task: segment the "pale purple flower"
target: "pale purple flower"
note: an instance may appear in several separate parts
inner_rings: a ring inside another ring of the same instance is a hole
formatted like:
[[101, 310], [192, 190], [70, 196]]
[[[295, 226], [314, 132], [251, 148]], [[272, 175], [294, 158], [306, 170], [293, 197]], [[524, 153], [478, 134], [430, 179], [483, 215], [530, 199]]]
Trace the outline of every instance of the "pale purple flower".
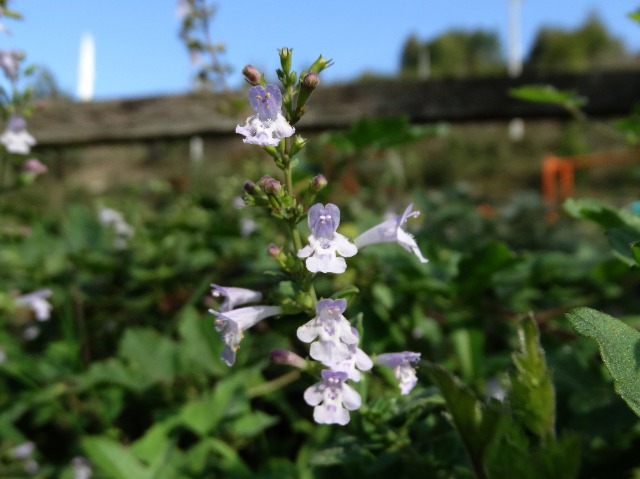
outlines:
[[73, 479], [90, 479], [93, 472], [89, 462], [86, 458], [79, 456], [72, 458], [71, 464], [73, 471]]
[[[356, 343], [347, 345], [351, 355], [346, 359], [332, 366], [328, 365], [335, 371], [341, 371], [346, 373], [349, 379], [355, 382], [359, 382], [361, 378], [361, 371], [367, 371], [371, 369], [373, 365], [371, 358], [358, 347]], [[351, 330], [354, 336], [359, 340], [359, 334], [356, 328], [352, 327]]]
[[409, 393], [417, 383], [416, 369], [412, 366], [419, 361], [421, 354], [419, 353], [405, 351], [396, 353], [387, 353], [377, 356], [376, 360], [376, 364], [388, 367], [392, 370], [399, 383], [401, 394], [405, 395]]
[[46, 299], [52, 295], [51, 289], [41, 289], [34, 292], [20, 296], [15, 299], [16, 304], [22, 305], [30, 307], [35, 314], [36, 319], [39, 321], [45, 321], [49, 319], [52, 306]]
[[[297, 252], [298, 258], [306, 258], [306, 268], [312, 272], [333, 273], [340, 274], [346, 270], [346, 262], [343, 257], [351, 257], [357, 253], [358, 248], [345, 237], [336, 231], [340, 223], [340, 209], [335, 205], [330, 203], [325, 206], [319, 203], [310, 208], [308, 214], [308, 222], [311, 233], [308, 240], [309, 244]], [[343, 256], [338, 258], [337, 253]]]
[[262, 299], [262, 295], [260, 292], [243, 288], [219, 286], [215, 284], [211, 284], [212, 289], [211, 293], [213, 297], [219, 298], [224, 297], [222, 304], [218, 307], [220, 312], [224, 312], [232, 310], [241, 305], [257, 302]]
[[278, 364], [288, 365], [302, 370], [306, 369], [307, 365], [307, 361], [297, 354], [291, 351], [283, 349], [272, 349], [269, 354], [270, 359], [273, 363]]
[[277, 146], [281, 139], [289, 137], [295, 133], [295, 129], [289, 125], [280, 111], [282, 104], [282, 95], [277, 85], [269, 84], [265, 88], [261, 85], [254, 86], [249, 89], [249, 97], [250, 103], [256, 114], [248, 118], [244, 125], [238, 125], [235, 131], [245, 136], [244, 143], [255, 144], [262, 146]]
[[358, 336], [353, 333], [350, 323], [342, 314], [346, 308], [346, 299], [323, 299], [318, 301], [316, 308], [317, 316], [298, 328], [297, 336], [302, 342], [311, 343], [310, 356], [330, 367], [348, 359], [353, 354], [349, 346], [358, 344]]
[[24, 58], [24, 53], [19, 50], [0, 50], [0, 68], [4, 73], [7, 78], [12, 81], [16, 78], [19, 66], [21, 62]]
[[401, 227], [409, 218], [416, 217], [421, 213], [418, 211], [412, 211], [413, 204], [409, 204], [403, 214], [395, 216], [391, 219], [385, 221], [359, 235], [354, 241], [355, 245], [360, 249], [369, 245], [388, 242], [395, 242], [407, 250], [415, 254], [422, 263], [429, 262], [423, 256], [414, 238]]
[[8, 152], [19, 154], [28, 154], [31, 146], [35, 145], [36, 141], [33, 136], [28, 133], [26, 129], [26, 122], [22, 116], [14, 115], [9, 118], [5, 131], [0, 136], [0, 141], [5, 147]]
[[126, 247], [128, 240], [134, 236], [134, 230], [124, 219], [121, 213], [113, 209], [106, 207], [100, 207], [98, 211], [98, 219], [101, 224], [113, 228], [116, 235], [114, 246], [119, 249]]
[[22, 170], [27, 173], [29, 173], [36, 177], [47, 172], [48, 170], [47, 166], [42, 163], [36, 158], [31, 158], [26, 160], [22, 166]]
[[333, 424], [346, 425], [350, 420], [349, 411], [358, 409], [361, 405], [361, 397], [354, 389], [344, 383], [347, 378], [347, 374], [343, 372], [328, 370], [321, 371], [322, 381], [321, 381], [306, 389], [303, 398], [308, 405], [315, 406], [313, 416], [316, 423], [323, 424]]
[[251, 306], [224, 312], [221, 312], [210, 309], [209, 310], [216, 318], [214, 323], [217, 331], [221, 333], [221, 340], [225, 345], [221, 358], [228, 366], [232, 366], [235, 362], [236, 356], [236, 352], [239, 348], [239, 344], [243, 336], [243, 332], [265, 318], [283, 313], [282, 308], [278, 306]]
[[27, 441], [11, 449], [10, 453], [13, 458], [18, 459], [27, 459], [32, 455], [35, 448], [35, 444], [31, 441]]

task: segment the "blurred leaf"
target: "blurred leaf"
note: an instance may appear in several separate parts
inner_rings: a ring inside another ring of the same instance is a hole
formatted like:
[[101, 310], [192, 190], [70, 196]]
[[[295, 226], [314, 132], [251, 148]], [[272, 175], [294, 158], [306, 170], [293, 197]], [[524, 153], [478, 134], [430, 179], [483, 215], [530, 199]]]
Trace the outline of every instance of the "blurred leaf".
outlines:
[[640, 239], [640, 216], [636, 215], [629, 211], [623, 209], [618, 210], [599, 201], [590, 199], [582, 199], [580, 200], [568, 199], [563, 206], [566, 211], [571, 215], [577, 218], [583, 218], [594, 222], [603, 228], [616, 256], [630, 266], [636, 266], [636, 259], [632, 250], [631, 245]]
[[170, 339], [162, 336], [154, 330], [138, 328], [126, 330], [119, 347], [119, 356], [128, 361], [129, 367], [135, 372], [151, 382], [163, 380], [167, 381], [172, 379], [177, 372], [178, 354], [177, 345]]
[[569, 320], [578, 333], [596, 340], [600, 348], [602, 358], [614, 381], [616, 391], [639, 417], [640, 415], [640, 333], [619, 320], [601, 312], [588, 308], [577, 308], [566, 314]]
[[446, 132], [446, 128], [443, 124], [422, 126], [410, 125], [408, 117], [382, 117], [378, 118], [364, 118], [353, 124], [347, 132], [331, 133], [328, 137], [328, 142], [337, 148], [350, 153], [366, 148], [386, 148], [406, 144], [430, 136], [441, 136]]
[[239, 437], [254, 437], [280, 421], [280, 417], [269, 415], [260, 411], [256, 411], [241, 416], [230, 425], [231, 430]]
[[566, 108], [577, 108], [586, 105], [586, 99], [577, 95], [574, 91], [567, 91], [559, 90], [550, 85], [528, 85], [517, 88], [509, 89], [509, 95], [515, 98], [532, 102], [554, 104]]
[[103, 436], [84, 437], [81, 443], [83, 448], [91, 462], [102, 472], [112, 479], [132, 479], [130, 478], [142, 479], [151, 478], [150, 471], [144, 465], [134, 458], [130, 451], [118, 442]]
[[636, 11], [628, 14], [628, 17], [638, 23], [640, 23], [640, 11]]
[[544, 352], [540, 345], [537, 325], [532, 317], [526, 317], [519, 326], [518, 333], [520, 347], [519, 351], [513, 354], [513, 362], [517, 371], [510, 374], [511, 389], [509, 393], [509, 402], [517, 418], [533, 433], [542, 440], [554, 437], [555, 433], [555, 393], [550, 373], [546, 364]]
[[450, 338], [456, 353], [463, 379], [467, 382], [472, 382], [480, 377], [483, 360], [483, 354], [485, 339], [484, 332], [476, 328], [459, 328], [451, 332]]
[[185, 307], [180, 315], [178, 329], [180, 336], [179, 350], [181, 362], [186, 363], [181, 366], [182, 370], [195, 372], [197, 366], [210, 373], [219, 376], [223, 375], [227, 367], [219, 358], [213, 345], [217, 345], [220, 341], [213, 325], [213, 320], [211, 315], [204, 316], [198, 312], [196, 308], [192, 307]]
[[494, 406], [484, 404], [476, 397], [474, 393], [460, 383], [458, 379], [441, 367], [433, 363], [423, 362], [430, 377], [439, 389], [446, 402], [447, 409], [451, 416], [452, 421], [458, 432], [465, 446], [474, 470], [479, 478], [488, 477], [485, 462], [485, 457], [499, 430], [501, 419], [499, 412]]

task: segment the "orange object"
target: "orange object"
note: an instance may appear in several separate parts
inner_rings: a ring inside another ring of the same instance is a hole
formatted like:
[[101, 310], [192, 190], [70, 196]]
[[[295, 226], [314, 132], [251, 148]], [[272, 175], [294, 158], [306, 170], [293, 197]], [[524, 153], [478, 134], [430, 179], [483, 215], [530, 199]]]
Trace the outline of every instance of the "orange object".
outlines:
[[556, 205], [572, 195], [574, 190], [574, 179], [575, 169], [580, 168], [587, 168], [596, 166], [629, 163], [634, 161], [640, 163], [640, 149], [629, 150], [568, 157], [561, 157], [550, 155], [544, 158], [542, 165], [542, 195], [544, 200], [551, 205]]

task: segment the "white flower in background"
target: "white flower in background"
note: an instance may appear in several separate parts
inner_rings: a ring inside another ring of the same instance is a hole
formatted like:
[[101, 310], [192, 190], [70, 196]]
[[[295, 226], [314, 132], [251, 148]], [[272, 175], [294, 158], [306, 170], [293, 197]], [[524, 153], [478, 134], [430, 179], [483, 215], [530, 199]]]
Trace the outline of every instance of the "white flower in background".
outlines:
[[134, 229], [127, 223], [125, 221], [121, 213], [113, 209], [106, 207], [100, 207], [98, 211], [98, 218], [100, 223], [105, 226], [109, 226], [113, 228], [116, 234], [116, 238], [114, 243], [115, 247], [120, 248], [120, 249], [126, 247], [128, 241], [134, 234]]
[[429, 262], [423, 256], [414, 238], [401, 227], [409, 218], [416, 217], [421, 213], [418, 211], [412, 211], [413, 205], [410, 203], [402, 215], [398, 215], [377, 225], [358, 236], [354, 241], [355, 245], [360, 249], [370, 245], [389, 242], [395, 242], [407, 250], [415, 254], [422, 263]]
[[392, 370], [399, 383], [401, 394], [405, 395], [409, 393], [417, 383], [416, 369], [412, 366], [419, 361], [421, 354], [419, 353], [405, 351], [396, 353], [387, 353], [377, 356], [376, 360], [376, 364], [388, 367]]
[[243, 332], [265, 318], [283, 313], [282, 308], [278, 306], [251, 306], [224, 312], [208, 309], [216, 318], [214, 323], [217, 331], [221, 333], [220, 339], [225, 345], [221, 358], [229, 367], [235, 363], [236, 353], [239, 348], [239, 344], [243, 336]]
[[27, 306], [31, 308], [35, 314], [36, 319], [39, 321], [45, 321], [50, 319], [50, 313], [53, 306], [45, 299], [53, 295], [50, 289], [41, 289], [34, 292], [20, 296], [15, 299], [16, 304]]
[[16, 79], [17, 74], [19, 66], [21, 62], [24, 58], [24, 52], [17, 50], [13, 50], [0, 50], [0, 68], [8, 79], [12, 81]]
[[73, 479], [90, 479], [93, 472], [88, 460], [83, 457], [79, 456], [73, 458], [71, 462], [72, 467], [73, 471]]
[[358, 409], [361, 405], [361, 397], [354, 389], [344, 383], [348, 375], [344, 372], [328, 370], [321, 371], [322, 381], [321, 381], [306, 389], [303, 396], [305, 401], [311, 406], [315, 406], [313, 416], [316, 423], [323, 424], [333, 424], [346, 425], [350, 420], [349, 411]]
[[33, 136], [28, 133], [26, 129], [26, 122], [22, 116], [14, 115], [9, 118], [5, 131], [0, 136], [0, 141], [5, 147], [8, 152], [19, 154], [29, 154], [31, 146], [35, 145], [36, 141]]
[[[343, 258], [354, 256], [359, 249], [342, 235], [336, 232], [340, 222], [340, 209], [335, 205], [330, 203], [325, 206], [319, 203], [310, 208], [308, 214], [308, 222], [311, 233], [308, 239], [309, 244], [297, 252], [298, 258], [306, 258], [306, 268], [312, 272], [333, 273], [340, 274], [346, 270], [346, 262]], [[337, 254], [343, 256], [338, 258]]]

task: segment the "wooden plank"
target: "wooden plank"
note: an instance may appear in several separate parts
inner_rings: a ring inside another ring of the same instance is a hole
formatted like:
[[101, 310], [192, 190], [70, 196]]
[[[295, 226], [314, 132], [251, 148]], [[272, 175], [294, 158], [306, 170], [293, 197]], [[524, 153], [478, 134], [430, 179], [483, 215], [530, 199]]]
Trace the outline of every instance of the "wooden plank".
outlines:
[[[327, 86], [321, 86], [311, 98], [308, 112], [297, 126], [299, 130], [338, 129], [347, 127], [359, 118], [380, 116], [405, 115], [413, 122], [422, 123], [441, 121], [453, 122], [508, 119], [513, 117], [530, 118], [560, 118], [568, 116], [560, 107], [526, 102], [508, 97], [509, 89], [528, 84], [550, 84], [561, 90], [570, 89], [587, 98], [586, 114], [593, 117], [611, 117], [627, 115], [640, 100], [640, 71], [631, 71], [557, 75], [549, 76], [533, 75], [512, 79], [506, 77], [417, 81], [387, 80]], [[84, 103], [41, 103], [29, 122], [29, 129], [42, 146], [58, 146], [114, 142], [147, 141], [159, 139], [188, 137], [194, 135], [233, 135], [235, 126], [250, 113], [234, 111], [230, 106], [234, 99], [242, 98], [244, 92], [221, 95], [199, 93], [192, 94]]]

